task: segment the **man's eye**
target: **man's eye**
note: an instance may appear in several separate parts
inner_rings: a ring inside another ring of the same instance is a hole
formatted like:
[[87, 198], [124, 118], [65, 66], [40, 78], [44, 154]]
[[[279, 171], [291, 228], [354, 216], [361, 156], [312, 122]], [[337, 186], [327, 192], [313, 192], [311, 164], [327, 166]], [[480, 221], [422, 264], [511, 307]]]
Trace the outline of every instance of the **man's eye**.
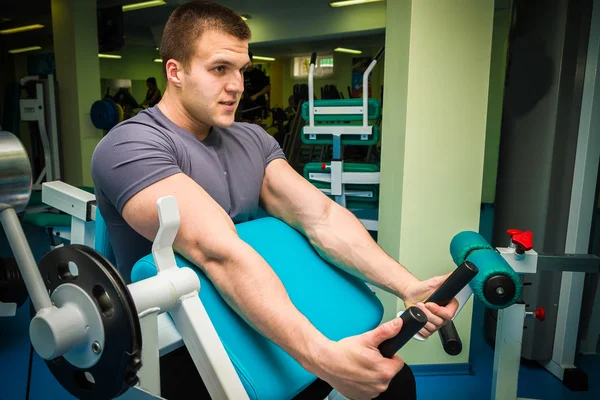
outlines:
[[215, 71], [220, 73], [223, 72], [224, 72], [225, 68], [224, 66], [219, 66], [214, 69]]

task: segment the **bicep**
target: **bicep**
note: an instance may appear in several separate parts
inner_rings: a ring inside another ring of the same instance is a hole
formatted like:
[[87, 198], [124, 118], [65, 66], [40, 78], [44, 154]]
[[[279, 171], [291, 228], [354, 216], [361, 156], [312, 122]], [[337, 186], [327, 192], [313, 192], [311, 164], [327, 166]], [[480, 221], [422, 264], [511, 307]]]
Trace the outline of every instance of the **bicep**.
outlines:
[[137, 232], [152, 242], [158, 232], [159, 224], [157, 202], [161, 197], [173, 196], [177, 201], [180, 217], [180, 228], [176, 237], [174, 245], [177, 251], [187, 258], [199, 263], [205, 260], [216, 258], [223, 253], [223, 248], [228, 238], [237, 236], [234, 224], [230, 218], [220, 205], [214, 201], [204, 189], [189, 177], [182, 173], [178, 173], [161, 180], [147, 187], [136, 194], [125, 204], [122, 215], [126, 222]]
[[331, 200], [318, 189], [300, 175], [283, 159], [276, 159], [269, 163], [266, 169], [261, 191], [261, 205], [268, 213], [285, 221], [295, 227], [305, 229], [315, 224], [326, 215], [331, 204]]

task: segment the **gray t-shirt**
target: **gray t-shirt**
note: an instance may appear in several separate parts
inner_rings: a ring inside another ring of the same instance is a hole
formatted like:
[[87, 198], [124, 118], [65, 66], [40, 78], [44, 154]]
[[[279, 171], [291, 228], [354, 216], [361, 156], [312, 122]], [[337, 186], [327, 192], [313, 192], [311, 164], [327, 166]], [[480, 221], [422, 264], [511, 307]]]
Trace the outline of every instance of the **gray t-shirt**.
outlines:
[[122, 217], [122, 210], [127, 201], [137, 193], [151, 184], [177, 173], [184, 173], [200, 185], [229, 215], [236, 224], [256, 218], [259, 212], [259, 195], [266, 167], [272, 160], [285, 157], [276, 140], [257, 125], [242, 123], [235, 123], [227, 129], [213, 128], [206, 140], [200, 141], [191, 133], [174, 124], [156, 106], [145, 110], [116, 126], [100, 141], [93, 154], [91, 167], [98, 207], [106, 223], [118, 268], [126, 282], [130, 283], [130, 272], [136, 261], [150, 253], [152, 243], [133, 230]]

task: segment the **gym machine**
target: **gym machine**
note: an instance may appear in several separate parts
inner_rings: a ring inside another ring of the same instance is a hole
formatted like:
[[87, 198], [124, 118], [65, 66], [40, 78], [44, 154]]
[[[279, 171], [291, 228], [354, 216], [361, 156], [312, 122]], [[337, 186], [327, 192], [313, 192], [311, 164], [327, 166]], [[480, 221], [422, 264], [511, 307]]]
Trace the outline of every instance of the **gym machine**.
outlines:
[[20, 99], [20, 113], [22, 121], [36, 122], [41, 144], [43, 165], [38, 166], [39, 174], [33, 184], [33, 190], [41, 190], [41, 185], [43, 181], [51, 181], [61, 179], [60, 156], [57, 117], [56, 96], [54, 75], [45, 75], [29, 76], [21, 79], [20, 84], [22, 90], [28, 91], [30, 98]]
[[[600, 89], [597, 74], [600, 55], [600, 2], [596, 0], [558, 0], [551, 5], [525, 1], [514, 1], [516, 21], [511, 31], [497, 181], [493, 243], [505, 244], [507, 231], [517, 225], [527, 226], [537, 237], [539, 254], [536, 274], [525, 273], [523, 280], [531, 285], [522, 298], [527, 304], [537, 304], [546, 310], [546, 321], [527, 320], [523, 336], [522, 357], [539, 363], [574, 391], [586, 391], [588, 386], [586, 373], [574, 365], [577, 352], [595, 353], [600, 331], [600, 260], [590, 253], [590, 237], [598, 201], [596, 196], [600, 151], [598, 112]], [[495, 321], [493, 312], [486, 312], [485, 321], [489, 342], [494, 342]], [[591, 305], [590, 315], [581, 315], [582, 307], [586, 302]], [[583, 291], [587, 280], [595, 294]], [[542, 36], [545, 42], [537, 42]]]
[[[26, 153], [18, 139], [10, 133], [0, 132], [2, 151], [0, 158], [8, 175], [0, 181], [0, 219], [31, 299], [32, 315], [29, 332], [33, 349], [42, 358], [57, 381], [73, 396], [84, 399], [125, 399], [160, 398], [159, 356], [183, 345], [187, 348], [213, 399], [240, 399], [259, 398], [259, 390], [246, 375], [249, 371], [238, 370], [243, 353], [253, 353], [252, 344], [264, 353], [261, 357], [274, 360], [270, 367], [285, 384], [290, 382], [287, 376], [278, 376], [289, 371], [304, 387], [315, 378], [295, 364], [287, 367], [282, 361], [286, 354], [276, 355], [276, 347], [259, 334], [249, 339], [242, 337], [252, 330], [242, 321], [220, 321], [219, 310], [233, 313], [224, 302], [213, 304], [218, 295], [206, 279], [202, 280], [199, 271], [174, 254], [172, 245], [179, 227], [179, 214], [174, 197], [160, 198], [157, 203], [160, 226], [152, 248], [152, 254], [140, 261], [132, 274], [133, 283], [127, 286], [110, 262], [92, 247], [75, 243], [53, 249], [36, 265], [17, 215], [27, 204], [31, 189], [31, 172]], [[320, 269], [329, 274], [329, 292], [337, 287], [338, 307], [353, 307], [353, 314], [336, 312], [319, 323], [332, 338], [345, 337], [372, 329], [379, 324], [382, 314], [381, 305], [365, 285], [358, 286], [342, 273], [328, 266], [298, 233], [276, 219], [266, 218], [258, 222], [238, 225], [240, 236], [258, 248], [256, 224], [266, 224], [286, 242], [297, 242], [296, 255], [303, 255], [306, 268], [319, 275]], [[82, 201], [70, 195], [80, 190], [58, 181], [43, 184], [43, 198], [56, 208], [72, 210], [73, 218], [82, 219], [82, 230], [89, 230], [99, 217], [94, 201]], [[402, 317], [405, 322], [402, 332], [391, 342], [382, 344], [381, 352], [390, 358], [427, 322], [424, 315], [418, 308], [410, 308]], [[444, 288], [445, 296], [451, 298], [469, 281], [451, 280]], [[295, 293], [288, 282], [291, 298], [306, 297], [305, 286]], [[201, 293], [209, 291], [215, 299], [201, 299]], [[322, 314], [321, 298], [312, 312]], [[266, 382], [267, 391], [278, 385], [271, 379]], [[89, 234], [71, 236], [87, 242]], [[287, 257], [289, 248], [284, 253], [274, 250], [277, 257]], [[235, 355], [232, 346], [239, 342], [242, 346]], [[251, 366], [260, 369], [261, 361], [256, 359]], [[269, 260], [268, 251], [262, 249], [261, 253]], [[302, 268], [284, 268], [293, 273]], [[218, 330], [215, 324], [224, 324]], [[313, 275], [305, 283], [312, 282]]]
[[376, 144], [380, 136], [380, 127], [370, 122], [378, 119], [381, 113], [381, 105], [378, 100], [369, 98], [368, 83], [371, 72], [384, 52], [384, 48], [381, 48], [363, 74], [363, 97], [356, 99], [340, 99], [314, 100], [314, 73], [317, 55], [313, 53], [311, 57], [308, 84], [308, 101], [302, 104], [302, 117], [308, 122], [302, 129], [301, 137], [303, 142], [310, 145], [318, 144], [325, 145], [332, 145], [333, 154], [330, 163], [309, 163], [304, 166], [304, 176], [324, 193], [334, 198], [337, 203], [353, 211], [366, 228], [371, 231], [378, 231], [377, 217], [363, 216], [365, 209], [377, 209], [380, 178], [379, 166], [375, 164], [362, 164], [345, 162], [343, 156], [343, 146], [348, 145], [366, 146]]
[[[29, 330], [32, 344], [58, 382], [73, 395], [79, 398], [107, 399], [116, 397], [124, 399], [160, 398], [159, 357], [183, 345], [187, 347], [212, 397], [228, 399], [260, 398], [248, 377], [239, 371], [241, 358], [246, 352], [258, 358], [251, 360], [254, 368], [260, 370], [266, 359], [274, 358], [275, 379], [290, 384], [286, 372], [309, 383], [314, 378], [297, 366], [292, 368], [283, 364], [283, 356], [275, 353], [275, 346], [254, 332], [243, 321], [221, 320], [222, 307], [233, 313], [225, 304], [212, 304], [219, 296], [204, 276], [189, 263], [173, 252], [172, 245], [179, 226], [179, 216], [175, 199], [171, 197], [160, 198], [157, 203], [160, 227], [152, 248], [152, 253], [137, 263], [132, 274], [132, 284], [126, 285], [112, 264], [95, 249], [82, 243], [92, 244], [89, 230], [97, 230], [102, 221], [93, 199], [78, 198], [78, 189], [59, 181], [43, 184], [43, 197], [51, 206], [71, 212], [73, 219], [80, 219], [82, 233], [72, 236], [73, 241], [82, 241], [53, 249], [36, 265], [16, 214], [27, 205], [31, 184], [29, 164], [20, 142], [12, 134], [1, 132], [2, 152], [0, 160], [12, 166], [8, 179], [0, 180], [0, 218], [31, 298], [32, 318]], [[518, 278], [511, 265], [520, 266], [530, 272], [535, 265], [536, 253], [526, 247], [526, 241], [514, 239], [517, 246], [497, 252], [480, 236], [473, 232], [462, 232], [452, 239], [450, 251], [457, 268], [429, 301], [444, 305], [456, 296], [461, 308], [472, 294], [494, 307], [508, 312], [498, 331], [498, 340], [508, 345], [497, 348], [495, 372], [503, 384], [494, 387], [494, 399], [514, 399], [506, 389], [512, 385], [515, 392], [519, 358], [508, 357], [520, 343], [512, 331], [522, 332], [523, 318], [530, 315], [519, 301], [522, 289]], [[262, 224], [286, 243], [294, 242], [304, 268], [317, 275], [332, 274], [325, 294], [335, 292], [327, 304], [342, 309], [352, 308], [353, 313], [335, 313], [325, 318], [332, 324], [319, 326], [317, 314], [322, 315], [323, 298], [317, 299], [316, 311], [306, 313], [324, 333], [340, 338], [372, 329], [379, 324], [382, 314], [378, 301], [366, 286], [358, 287], [322, 261], [306, 241], [280, 221], [265, 218], [237, 226], [240, 236], [264, 255], [277, 272], [277, 257], [285, 257], [286, 267], [290, 264], [287, 247], [280, 251], [258, 237], [255, 226]], [[412, 307], [399, 314], [406, 323], [399, 335], [381, 344], [380, 350], [384, 356], [391, 357], [425, 325], [426, 319], [419, 309]], [[292, 288], [299, 277], [280, 275], [293, 300], [306, 293], [306, 287]], [[444, 349], [456, 349], [456, 338], [440, 335]], [[272, 377], [268, 381], [268, 391], [277, 386]], [[290, 274], [302, 268], [284, 268]], [[262, 356], [252, 350], [253, 346], [261, 349]], [[107, 238], [95, 237], [94, 245]], [[332, 333], [332, 325], [343, 330]], [[324, 296], [315, 291], [312, 296]], [[304, 283], [313, 282], [313, 276]]]

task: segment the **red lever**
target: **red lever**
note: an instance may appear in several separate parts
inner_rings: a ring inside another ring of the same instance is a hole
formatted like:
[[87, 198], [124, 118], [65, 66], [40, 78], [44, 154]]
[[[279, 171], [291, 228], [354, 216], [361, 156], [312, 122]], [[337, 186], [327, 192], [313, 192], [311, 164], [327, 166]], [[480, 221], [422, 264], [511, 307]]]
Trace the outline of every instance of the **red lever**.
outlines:
[[324, 163], [323, 162], [321, 166], [322, 170], [325, 170], [326, 168], [326, 164]]
[[530, 231], [526, 231], [513, 235], [512, 238], [512, 242], [516, 245], [522, 247], [524, 251], [532, 250], [533, 246], [533, 233]]
[[545, 312], [544, 308], [540, 307], [538, 308], [537, 308], [535, 312], [535, 316], [538, 320], [543, 321], [545, 320]]
[[510, 235], [511, 239], [514, 235], [522, 233], [522, 231], [517, 229], [510, 229], [508, 231], [507, 229], [507, 233]]

